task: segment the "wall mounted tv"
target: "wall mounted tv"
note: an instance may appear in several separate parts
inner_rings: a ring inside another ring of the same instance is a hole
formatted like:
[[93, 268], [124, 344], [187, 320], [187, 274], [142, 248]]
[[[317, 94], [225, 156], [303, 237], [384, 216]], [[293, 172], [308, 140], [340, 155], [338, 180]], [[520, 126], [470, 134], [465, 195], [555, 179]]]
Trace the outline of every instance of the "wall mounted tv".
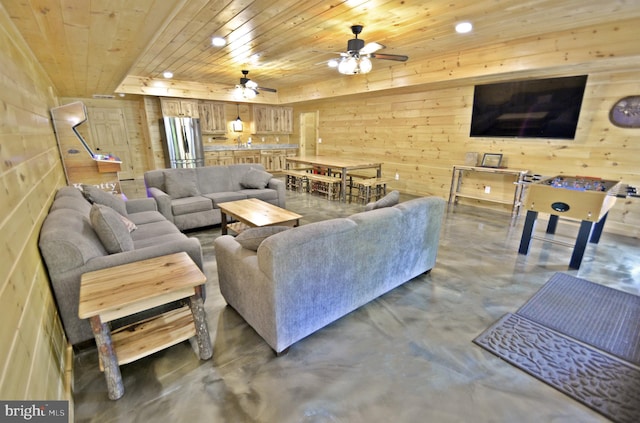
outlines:
[[578, 76], [516, 81], [475, 86], [470, 137], [509, 137], [563, 139], [574, 139], [587, 79], [587, 75]]

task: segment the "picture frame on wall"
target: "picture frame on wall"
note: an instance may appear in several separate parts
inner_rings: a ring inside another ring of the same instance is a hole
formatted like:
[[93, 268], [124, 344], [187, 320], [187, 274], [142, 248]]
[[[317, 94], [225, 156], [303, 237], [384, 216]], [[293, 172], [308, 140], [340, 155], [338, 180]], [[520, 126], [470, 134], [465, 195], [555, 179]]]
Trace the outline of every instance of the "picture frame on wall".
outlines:
[[502, 154], [488, 153], [484, 153], [481, 165], [482, 167], [499, 168], [501, 164], [503, 155]]

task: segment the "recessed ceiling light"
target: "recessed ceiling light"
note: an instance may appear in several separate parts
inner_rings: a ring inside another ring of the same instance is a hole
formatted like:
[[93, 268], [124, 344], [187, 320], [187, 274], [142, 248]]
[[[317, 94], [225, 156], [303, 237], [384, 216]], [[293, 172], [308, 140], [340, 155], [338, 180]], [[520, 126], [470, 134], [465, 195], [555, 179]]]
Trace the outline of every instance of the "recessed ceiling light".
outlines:
[[216, 47], [222, 47], [226, 45], [226, 40], [222, 37], [212, 37], [212, 45]]
[[167, 79], [169, 79], [173, 77], [173, 73], [169, 71], [165, 71], [164, 73], [163, 71], [163, 77]]
[[459, 33], [467, 33], [471, 31], [472, 31], [473, 27], [471, 23], [469, 22], [459, 22], [455, 27], [456, 32]]

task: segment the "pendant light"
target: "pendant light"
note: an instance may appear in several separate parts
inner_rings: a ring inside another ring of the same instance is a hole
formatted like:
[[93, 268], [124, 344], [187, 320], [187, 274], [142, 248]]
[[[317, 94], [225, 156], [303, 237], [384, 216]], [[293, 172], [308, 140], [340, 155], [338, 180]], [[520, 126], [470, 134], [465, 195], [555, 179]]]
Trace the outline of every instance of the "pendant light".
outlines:
[[239, 115], [239, 105], [237, 104], [238, 115], [236, 120], [232, 122], [232, 128], [234, 132], [242, 132], [243, 130], [243, 123]]

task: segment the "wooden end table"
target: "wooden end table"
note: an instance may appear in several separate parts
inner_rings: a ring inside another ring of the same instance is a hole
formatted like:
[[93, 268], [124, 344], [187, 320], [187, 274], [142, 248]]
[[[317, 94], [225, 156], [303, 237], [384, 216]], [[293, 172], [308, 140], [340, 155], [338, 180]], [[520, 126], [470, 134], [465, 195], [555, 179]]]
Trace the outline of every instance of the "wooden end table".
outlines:
[[[202, 299], [202, 286], [207, 279], [187, 253], [182, 252], [86, 273], [82, 275], [80, 289], [79, 318], [89, 318], [97, 346], [101, 367], [104, 371], [110, 400], [118, 399], [125, 393], [119, 366], [136, 360], [196, 336], [200, 357], [203, 361], [212, 357], [212, 348]], [[178, 300], [189, 298], [189, 306], [179, 308], [111, 332], [108, 322]]]
[[[232, 229], [234, 232], [239, 233], [248, 228], [279, 225], [284, 225], [299, 226], [299, 220], [302, 216], [266, 202], [255, 198], [222, 203], [218, 204], [221, 212], [221, 235], [228, 235], [228, 229]], [[239, 221], [238, 222], [227, 224], [227, 215]]]

